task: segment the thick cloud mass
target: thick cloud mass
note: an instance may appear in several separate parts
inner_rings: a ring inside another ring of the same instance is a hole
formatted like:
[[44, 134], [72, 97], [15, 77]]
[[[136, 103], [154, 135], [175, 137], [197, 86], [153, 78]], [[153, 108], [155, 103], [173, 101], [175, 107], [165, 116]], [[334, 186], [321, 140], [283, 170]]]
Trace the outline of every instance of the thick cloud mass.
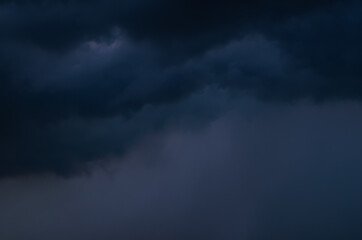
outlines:
[[88, 162], [113, 156], [121, 157], [138, 141], [150, 134], [176, 122], [184, 127], [191, 127], [216, 117], [225, 106], [214, 106], [214, 94], [221, 94], [226, 105], [230, 105], [235, 97], [247, 94], [268, 101], [284, 102], [305, 98], [324, 101], [361, 98], [360, 46], [361, 38], [360, 26], [362, 5], [357, 1], [247, 1], [146, 1], [20, 1], [0, 1], [0, 100], [1, 114], [0, 131], [0, 176], [49, 172], [67, 175], [83, 168]]
[[362, 176], [362, 102], [362, 3], [358, 0], [275, 1], [259, 0], [233, 1], [173, 0], [0, 0], [0, 239], [9, 240], [124, 240], [221, 240], [251, 240], [362, 239]]

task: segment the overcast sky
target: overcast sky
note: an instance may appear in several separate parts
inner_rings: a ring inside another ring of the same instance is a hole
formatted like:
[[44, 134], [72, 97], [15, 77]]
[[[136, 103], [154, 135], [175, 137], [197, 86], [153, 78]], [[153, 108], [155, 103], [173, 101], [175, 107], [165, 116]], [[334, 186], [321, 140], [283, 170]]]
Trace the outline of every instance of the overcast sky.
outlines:
[[0, 239], [8, 240], [131, 240], [206, 239], [247, 240], [362, 239], [362, 126], [362, 2], [357, 0], [278, 1], [126, 0], [0, 0]]

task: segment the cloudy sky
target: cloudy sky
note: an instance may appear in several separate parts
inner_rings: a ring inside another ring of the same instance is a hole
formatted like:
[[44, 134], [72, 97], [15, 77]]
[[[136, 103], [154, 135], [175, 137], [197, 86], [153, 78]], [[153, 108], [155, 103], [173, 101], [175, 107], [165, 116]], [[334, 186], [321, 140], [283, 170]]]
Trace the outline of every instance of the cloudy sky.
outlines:
[[0, 0], [0, 239], [9, 240], [222, 240], [267, 240], [362, 239], [362, 50], [362, 2], [357, 0], [276, 1], [258, 0], [232, 1], [168, 0]]

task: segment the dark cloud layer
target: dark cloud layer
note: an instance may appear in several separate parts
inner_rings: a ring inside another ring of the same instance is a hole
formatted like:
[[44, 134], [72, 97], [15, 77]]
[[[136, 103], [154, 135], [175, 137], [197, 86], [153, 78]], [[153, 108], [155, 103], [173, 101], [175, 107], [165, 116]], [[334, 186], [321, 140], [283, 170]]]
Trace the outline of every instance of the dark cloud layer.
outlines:
[[[121, 156], [140, 140], [150, 134], [176, 122], [185, 127], [192, 127], [200, 122], [212, 119], [234, 102], [235, 97], [246, 94], [256, 96], [266, 101], [288, 102], [303, 98], [309, 98], [323, 101], [361, 98], [360, 44], [361, 4], [357, 1], [238, 1], [134, 1], [0, 1], [0, 102], [1, 112], [0, 131], [0, 176], [51, 172], [66, 175], [82, 170], [85, 163], [113, 156]], [[225, 94], [225, 106], [214, 106], [215, 92]]]
[[124, 1], [80, 0], [0, 0], [0, 239], [19, 240], [84, 240], [201, 239], [249, 240], [362, 239], [361, 147], [362, 137], [362, 72], [360, 66], [362, 62], [362, 2], [356, 0], [278, 1], [128, 0]]
[[147, 39], [153, 41], [162, 39], [166, 41], [194, 37], [199, 34], [212, 33], [216, 38], [216, 32], [233, 27], [231, 31], [239, 29], [239, 25], [249, 24], [258, 19], [280, 19], [321, 6], [333, 3], [325, 0], [313, 1], [280, 1], [272, 2], [263, 0], [253, 1], [206, 1], [202, 0], [192, 1], [169, 1], [163, 0], [151, 1], [147, 0], [125, 1], [96, 1], [4, 1], [2, 9], [2, 21], [4, 32], [9, 39], [22, 41], [24, 40], [47, 47], [58, 49], [68, 45], [76, 43], [88, 37], [93, 37], [105, 34], [113, 27], [121, 27], [133, 38]]

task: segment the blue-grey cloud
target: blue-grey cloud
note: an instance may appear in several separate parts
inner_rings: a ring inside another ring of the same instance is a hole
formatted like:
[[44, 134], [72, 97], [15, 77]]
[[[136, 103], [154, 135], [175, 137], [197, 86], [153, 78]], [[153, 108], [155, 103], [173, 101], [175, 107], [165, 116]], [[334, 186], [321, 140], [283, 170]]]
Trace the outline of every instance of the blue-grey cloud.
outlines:
[[292, 105], [267, 104], [249, 99], [238, 99], [239, 103], [235, 105], [220, 118], [194, 131], [189, 131], [173, 126], [165, 131], [152, 134], [125, 156], [126, 160], [105, 166], [105, 170], [97, 170], [89, 175], [65, 179], [52, 176], [43, 176], [3, 179], [0, 183], [0, 237], [6, 239], [95, 239], [115, 240], [120, 239], [250, 239], [338, 239], [345, 238], [358, 240], [361, 236], [361, 177], [360, 173], [362, 153], [360, 149], [362, 114], [361, 104], [350, 102], [316, 105], [305, 100]]
[[[85, 163], [111, 155], [121, 156], [150, 132], [161, 130], [177, 119], [188, 119], [186, 126], [190, 127], [218, 115], [211, 110], [215, 102], [208, 100], [201, 102], [206, 110], [198, 112], [192, 109], [202, 109], [197, 102], [190, 101], [209, 88], [222, 92], [230, 99], [242, 95], [254, 95], [263, 100], [282, 103], [296, 101], [300, 99], [311, 99], [319, 101], [361, 99], [359, 57], [358, 52], [361, 35], [359, 29], [361, 4], [357, 1], [301, 1], [272, 3], [265, 1], [218, 2], [158, 1], [115, 2], [87, 1], [2, 1], [0, 7], [0, 28], [2, 32], [0, 39], [0, 102], [1, 112], [0, 129], [2, 133], [0, 140], [0, 176], [52, 172], [65, 175], [79, 171]], [[214, 99], [211, 91], [206, 99]]]

